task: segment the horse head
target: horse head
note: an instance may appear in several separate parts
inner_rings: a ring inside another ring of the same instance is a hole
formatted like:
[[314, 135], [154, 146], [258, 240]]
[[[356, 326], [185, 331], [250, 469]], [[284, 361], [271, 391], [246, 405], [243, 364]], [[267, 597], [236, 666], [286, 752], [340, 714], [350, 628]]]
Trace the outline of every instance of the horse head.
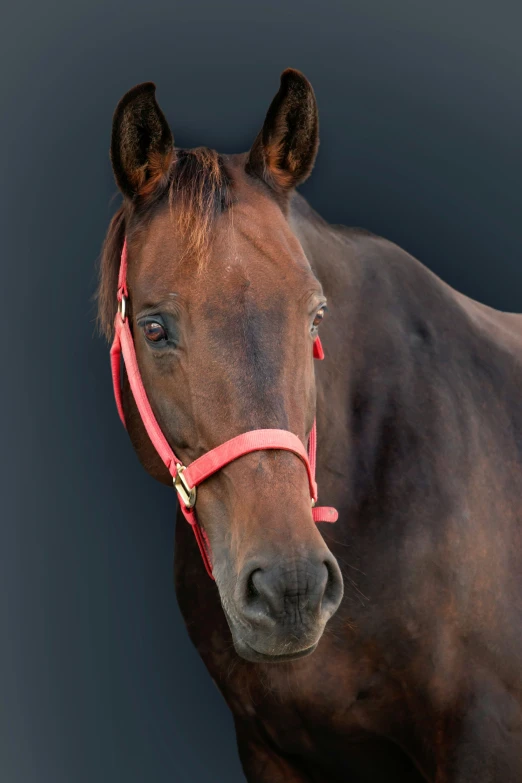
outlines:
[[[102, 259], [99, 303], [101, 323], [109, 333], [115, 316], [118, 269], [124, 240], [128, 255], [128, 319], [143, 385], [162, 434], [185, 465], [237, 435], [259, 429], [274, 428], [291, 432], [306, 445], [314, 422], [316, 395], [312, 348], [327, 307], [323, 291], [288, 220], [288, 205], [294, 188], [306, 179], [312, 169], [318, 145], [317, 109], [312, 88], [302, 74], [288, 69], [249, 153], [223, 156], [208, 148], [176, 149], [169, 126], [157, 103], [154, 84], [138, 85], [121, 99], [114, 116], [111, 152], [114, 175], [124, 198], [109, 230]], [[290, 660], [314, 651], [327, 622], [341, 602], [343, 586], [339, 568], [313, 520], [308, 479], [301, 460], [291, 451], [275, 449], [250, 452], [222, 467], [198, 488], [197, 517], [212, 551], [212, 569], [237, 652], [248, 660]], [[143, 466], [159, 481], [172, 484], [172, 478], [153, 447], [125, 378], [122, 401], [129, 434]]]

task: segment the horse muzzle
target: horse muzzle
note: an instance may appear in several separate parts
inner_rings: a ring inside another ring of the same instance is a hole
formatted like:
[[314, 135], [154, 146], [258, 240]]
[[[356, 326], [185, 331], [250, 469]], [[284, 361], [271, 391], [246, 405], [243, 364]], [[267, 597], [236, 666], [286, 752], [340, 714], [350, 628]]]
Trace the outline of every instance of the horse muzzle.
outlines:
[[231, 602], [223, 601], [225, 607], [233, 603], [233, 612], [226, 612], [237, 653], [248, 660], [279, 662], [294, 660], [309, 654], [315, 650], [327, 622], [337, 610], [343, 596], [343, 582], [338, 563], [326, 548], [321, 557], [312, 558], [296, 557], [267, 565], [259, 560], [249, 562], [243, 569], [237, 582]]

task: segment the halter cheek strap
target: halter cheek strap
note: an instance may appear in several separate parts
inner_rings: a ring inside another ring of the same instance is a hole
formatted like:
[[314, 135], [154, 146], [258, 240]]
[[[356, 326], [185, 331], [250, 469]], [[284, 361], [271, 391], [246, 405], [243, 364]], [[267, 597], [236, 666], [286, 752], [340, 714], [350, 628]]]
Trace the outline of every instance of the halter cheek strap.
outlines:
[[[306, 450], [299, 438], [289, 431], [277, 429], [260, 429], [247, 432], [235, 437], [206, 453], [187, 466], [178, 459], [168, 443], [154, 415], [144, 388], [136, 357], [133, 339], [126, 310], [128, 295], [126, 280], [127, 276], [127, 244], [125, 240], [121, 258], [117, 290], [118, 310], [115, 320], [115, 333], [110, 353], [113, 384], [116, 403], [121, 422], [126, 426], [121, 393], [121, 358], [124, 363], [130, 387], [144, 426], [153, 445], [172, 476], [175, 489], [178, 493], [181, 511], [193, 530], [208, 574], [212, 579], [211, 551], [207, 536], [198, 522], [195, 508], [198, 486], [208, 478], [226, 465], [246, 454], [256, 451], [273, 449], [291, 451], [301, 460], [306, 470], [312, 506], [312, 515], [315, 522], [336, 522], [338, 517], [337, 511], [330, 507], [316, 507], [317, 495], [317, 485], [315, 481], [316, 457], [316, 420], [313, 425]], [[324, 359], [324, 353], [318, 336], [313, 345], [313, 358]]]

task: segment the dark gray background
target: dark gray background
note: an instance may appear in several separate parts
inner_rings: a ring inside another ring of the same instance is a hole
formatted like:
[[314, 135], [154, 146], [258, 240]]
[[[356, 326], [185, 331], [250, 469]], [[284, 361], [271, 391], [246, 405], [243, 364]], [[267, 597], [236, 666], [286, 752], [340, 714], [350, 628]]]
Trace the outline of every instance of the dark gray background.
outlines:
[[159, 98], [180, 146], [207, 144], [228, 153], [248, 148], [287, 65], [303, 70], [315, 86], [321, 114], [322, 140], [316, 171], [303, 191], [327, 220], [365, 226], [398, 242], [458, 289], [497, 308], [522, 311], [521, 209], [522, 141], [521, 3], [517, 2], [331, 1], [297, 0], [150, 2], [102, 0], [48, 3], [21, 0], [2, 16], [2, 287], [3, 360], [1, 415], [5, 454], [0, 474], [2, 497], [0, 535], [0, 781], [7, 783], [206, 782], [242, 780], [229, 713], [186, 637], [172, 587], [174, 494], [151, 480], [140, 467], [116, 415], [109, 377], [108, 350], [94, 328], [95, 264], [106, 227], [117, 203], [108, 157], [111, 114], [121, 94], [139, 81], [156, 80]]

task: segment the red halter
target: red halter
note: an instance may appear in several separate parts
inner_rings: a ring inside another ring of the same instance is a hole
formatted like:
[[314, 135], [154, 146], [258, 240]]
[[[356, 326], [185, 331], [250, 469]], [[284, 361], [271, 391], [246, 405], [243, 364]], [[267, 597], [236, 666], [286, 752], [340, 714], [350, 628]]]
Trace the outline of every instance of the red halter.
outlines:
[[[198, 522], [195, 510], [197, 486], [226, 465], [238, 458], [254, 451], [273, 449], [291, 451], [299, 457], [306, 468], [312, 504], [312, 515], [315, 522], [335, 522], [338, 517], [337, 510], [329, 507], [314, 507], [317, 500], [317, 486], [315, 480], [316, 454], [316, 420], [310, 434], [307, 453], [299, 437], [288, 431], [277, 429], [257, 429], [237, 436], [206, 453], [186, 467], [175, 455], [161, 430], [152, 410], [141, 378], [126, 310], [128, 292], [126, 283], [127, 271], [127, 244], [125, 240], [122, 252], [117, 289], [118, 311], [115, 320], [115, 334], [110, 353], [114, 391], [118, 412], [122, 423], [126, 427], [121, 395], [120, 368], [122, 355], [131, 390], [143, 423], [153, 445], [173, 478], [174, 486], [178, 493], [181, 511], [193, 529], [208, 575], [212, 578], [211, 553], [208, 538]], [[318, 336], [313, 345], [313, 358], [324, 359], [324, 353]]]

